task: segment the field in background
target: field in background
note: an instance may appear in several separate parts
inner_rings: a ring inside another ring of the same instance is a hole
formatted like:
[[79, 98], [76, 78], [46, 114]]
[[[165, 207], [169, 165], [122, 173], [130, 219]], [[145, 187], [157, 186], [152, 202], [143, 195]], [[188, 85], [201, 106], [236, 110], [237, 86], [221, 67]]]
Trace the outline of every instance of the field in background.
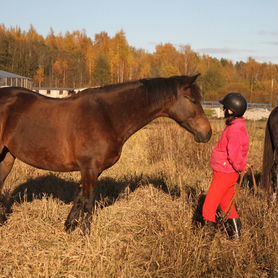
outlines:
[[[262, 189], [254, 196], [249, 174], [239, 195], [238, 208], [243, 224], [243, 237], [238, 241], [227, 241], [224, 231], [217, 232], [216, 236], [211, 242], [203, 229], [196, 230], [192, 225], [192, 219], [201, 193], [206, 191], [210, 183], [211, 173], [209, 162], [212, 149], [218, 140], [224, 125], [223, 120], [211, 119], [214, 134], [208, 144], [198, 144], [193, 141], [192, 136], [170, 120], [158, 119], [131, 137], [124, 147], [120, 161], [101, 175], [98, 185], [98, 203], [90, 237], [81, 237], [79, 229], [71, 234], [65, 234], [63, 225], [71, 206], [71, 202], [79, 183], [80, 173], [56, 173], [35, 169], [17, 160], [4, 188], [6, 194], [12, 194], [17, 201], [13, 206], [13, 211], [6, 225], [0, 227], [0, 277], [274, 277], [277, 272], [278, 247], [277, 230], [277, 202], [269, 202]], [[249, 163], [253, 165], [258, 179], [261, 171], [265, 121], [248, 121], [251, 144]]]

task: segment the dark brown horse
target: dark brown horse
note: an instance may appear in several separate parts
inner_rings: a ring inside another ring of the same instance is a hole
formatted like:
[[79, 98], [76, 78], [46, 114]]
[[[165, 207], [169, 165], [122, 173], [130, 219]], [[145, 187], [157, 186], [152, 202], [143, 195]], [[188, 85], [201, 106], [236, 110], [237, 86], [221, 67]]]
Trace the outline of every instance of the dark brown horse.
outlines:
[[120, 157], [123, 145], [130, 136], [154, 119], [161, 116], [170, 117], [191, 133], [197, 142], [207, 142], [211, 136], [211, 126], [200, 104], [201, 98], [199, 87], [195, 83], [197, 76], [180, 76], [165, 78], [146, 79], [98, 88], [90, 88], [74, 96], [64, 99], [52, 99], [22, 88], [14, 87], [0, 88], [0, 189], [12, 168], [15, 158], [35, 167], [55, 171], [81, 171], [81, 187], [65, 223], [65, 230], [70, 231], [75, 229], [80, 221], [82, 231], [86, 232], [90, 231], [90, 223], [94, 206], [95, 190], [97, 179], [102, 172], [116, 163]]
[[268, 119], [265, 132], [264, 150], [263, 159], [262, 181], [262, 185], [269, 193], [273, 192], [274, 194], [277, 190], [278, 160], [278, 106], [276, 106], [271, 112]]

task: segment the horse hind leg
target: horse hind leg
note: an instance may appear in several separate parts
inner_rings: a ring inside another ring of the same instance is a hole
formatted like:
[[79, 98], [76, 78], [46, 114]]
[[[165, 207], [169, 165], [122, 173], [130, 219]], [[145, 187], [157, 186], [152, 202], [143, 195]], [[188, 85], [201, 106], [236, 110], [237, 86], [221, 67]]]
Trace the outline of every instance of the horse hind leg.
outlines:
[[7, 220], [6, 213], [11, 211], [10, 210], [9, 203], [7, 199], [2, 195], [2, 191], [4, 184], [5, 180], [10, 172], [13, 166], [15, 158], [13, 157], [6, 147], [5, 147], [0, 154], [0, 225], [4, 223]]

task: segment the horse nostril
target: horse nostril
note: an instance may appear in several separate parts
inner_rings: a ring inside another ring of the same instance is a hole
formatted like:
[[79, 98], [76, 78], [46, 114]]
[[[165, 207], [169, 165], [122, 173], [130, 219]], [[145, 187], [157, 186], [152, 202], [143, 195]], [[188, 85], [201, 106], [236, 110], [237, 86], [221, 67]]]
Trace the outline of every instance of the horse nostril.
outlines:
[[211, 131], [209, 131], [207, 136], [208, 140], [209, 141], [212, 135], [212, 129], [209, 130]]
[[205, 134], [199, 133], [197, 133], [195, 137], [195, 141], [199, 143], [207, 143], [210, 139], [212, 134], [212, 130], [210, 129], [208, 133], [204, 135]]

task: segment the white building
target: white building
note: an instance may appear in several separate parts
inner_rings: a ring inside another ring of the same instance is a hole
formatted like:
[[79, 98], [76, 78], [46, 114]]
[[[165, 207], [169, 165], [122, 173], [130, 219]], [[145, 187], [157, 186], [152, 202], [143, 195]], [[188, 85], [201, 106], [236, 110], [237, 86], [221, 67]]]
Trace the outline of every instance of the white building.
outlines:
[[30, 89], [32, 88], [32, 79], [27, 77], [12, 73], [6, 71], [0, 70], [0, 87], [15, 86], [20, 87], [24, 87]]
[[70, 96], [77, 93], [85, 88], [80, 89], [64, 88], [33, 88], [33, 92], [34, 91], [38, 93], [39, 93], [48, 97], [57, 98], [62, 98]]

